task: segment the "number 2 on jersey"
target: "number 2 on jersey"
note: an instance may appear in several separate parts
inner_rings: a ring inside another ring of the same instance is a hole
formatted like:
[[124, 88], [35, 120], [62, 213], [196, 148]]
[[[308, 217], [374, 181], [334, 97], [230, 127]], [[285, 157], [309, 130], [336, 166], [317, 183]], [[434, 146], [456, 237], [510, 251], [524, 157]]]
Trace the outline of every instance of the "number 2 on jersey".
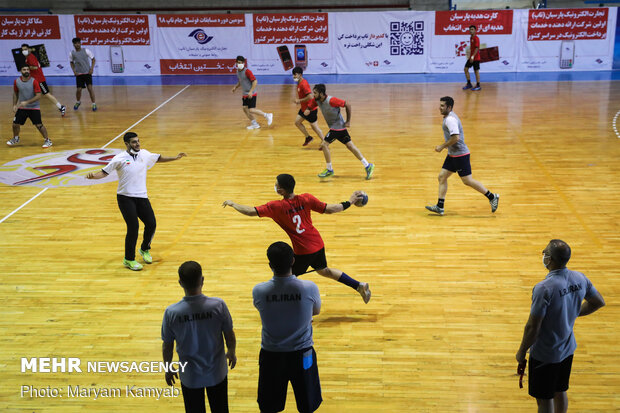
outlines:
[[300, 228], [301, 224], [301, 219], [300, 215], [294, 215], [292, 221], [293, 219], [293, 223], [296, 224], [296, 232], [300, 234], [304, 232], [306, 230]]

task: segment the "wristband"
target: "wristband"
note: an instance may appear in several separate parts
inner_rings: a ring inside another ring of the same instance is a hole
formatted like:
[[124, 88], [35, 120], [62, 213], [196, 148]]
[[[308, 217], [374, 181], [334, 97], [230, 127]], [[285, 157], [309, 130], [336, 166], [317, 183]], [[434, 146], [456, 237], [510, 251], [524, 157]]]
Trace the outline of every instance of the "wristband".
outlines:
[[351, 203], [348, 201], [344, 201], [346, 202], [341, 202], [341, 204], [343, 207], [343, 211], [347, 209], [351, 206]]

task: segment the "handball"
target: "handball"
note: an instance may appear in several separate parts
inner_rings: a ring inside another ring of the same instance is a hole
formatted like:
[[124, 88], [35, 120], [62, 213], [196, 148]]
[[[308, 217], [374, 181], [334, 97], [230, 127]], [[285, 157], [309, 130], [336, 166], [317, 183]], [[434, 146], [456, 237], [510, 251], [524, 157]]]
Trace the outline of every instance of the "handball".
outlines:
[[354, 205], [358, 207], [362, 207], [366, 205], [368, 202], [368, 195], [363, 191], [359, 191], [361, 194], [361, 198], [360, 198], [356, 201]]

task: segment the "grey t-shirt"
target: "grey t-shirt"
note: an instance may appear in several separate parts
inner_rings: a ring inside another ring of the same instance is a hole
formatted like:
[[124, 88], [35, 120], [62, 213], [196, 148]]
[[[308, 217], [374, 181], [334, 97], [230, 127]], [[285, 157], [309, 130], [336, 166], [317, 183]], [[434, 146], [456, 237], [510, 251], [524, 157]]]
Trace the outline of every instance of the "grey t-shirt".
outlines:
[[460, 119], [454, 112], [451, 112], [443, 119], [442, 126], [444, 134], [444, 138], [446, 142], [450, 139], [452, 135], [459, 135], [458, 141], [454, 144], [448, 147], [448, 155], [454, 157], [462, 156], [469, 154], [469, 150], [464, 141], [465, 138], [463, 128]]
[[576, 342], [573, 332], [573, 327], [580, 310], [582, 301], [596, 293], [596, 290], [588, 278], [581, 273], [565, 268], [549, 272], [545, 279], [537, 284], [533, 290], [532, 296], [531, 315], [544, 318], [536, 341], [530, 349], [531, 356], [537, 360], [548, 363], [558, 363], [574, 353], [576, 346]]
[[186, 296], [179, 302], [168, 307], [165, 311], [162, 324], [161, 334], [163, 342], [170, 343], [176, 340], [176, 348], [180, 362], [188, 362], [184, 372], [179, 373], [182, 384], [190, 388], [210, 387], [220, 383], [227, 375], [227, 364], [224, 347], [223, 333], [233, 330], [232, 318], [223, 299], [202, 295]]
[[318, 288], [315, 283], [307, 280], [301, 280], [293, 275], [287, 277], [274, 277], [270, 280], [256, 285], [253, 290], [253, 296], [254, 306], [258, 309], [262, 322], [262, 348], [268, 351], [277, 352], [291, 352], [313, 346], [312, 331], [312, 315], [315, 308], [320, 309], [321, 301]]

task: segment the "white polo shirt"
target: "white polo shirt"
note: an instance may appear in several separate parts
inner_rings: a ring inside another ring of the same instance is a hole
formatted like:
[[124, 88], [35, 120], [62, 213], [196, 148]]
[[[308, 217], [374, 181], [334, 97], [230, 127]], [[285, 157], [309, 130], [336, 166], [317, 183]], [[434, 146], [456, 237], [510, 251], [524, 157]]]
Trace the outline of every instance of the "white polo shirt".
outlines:
[[109, 174], [116, 170], [118, 176], [118, 185], [117, 194], [138, 198], [148, 198], [146, 184], [146, 172], [157, 162], [161, 155], [152, 153], [142, 148], [136, 155], [132, 155], [126, 151], [124, 151], [114, 156], [110, 162], [102, 169], [105, 173]]

